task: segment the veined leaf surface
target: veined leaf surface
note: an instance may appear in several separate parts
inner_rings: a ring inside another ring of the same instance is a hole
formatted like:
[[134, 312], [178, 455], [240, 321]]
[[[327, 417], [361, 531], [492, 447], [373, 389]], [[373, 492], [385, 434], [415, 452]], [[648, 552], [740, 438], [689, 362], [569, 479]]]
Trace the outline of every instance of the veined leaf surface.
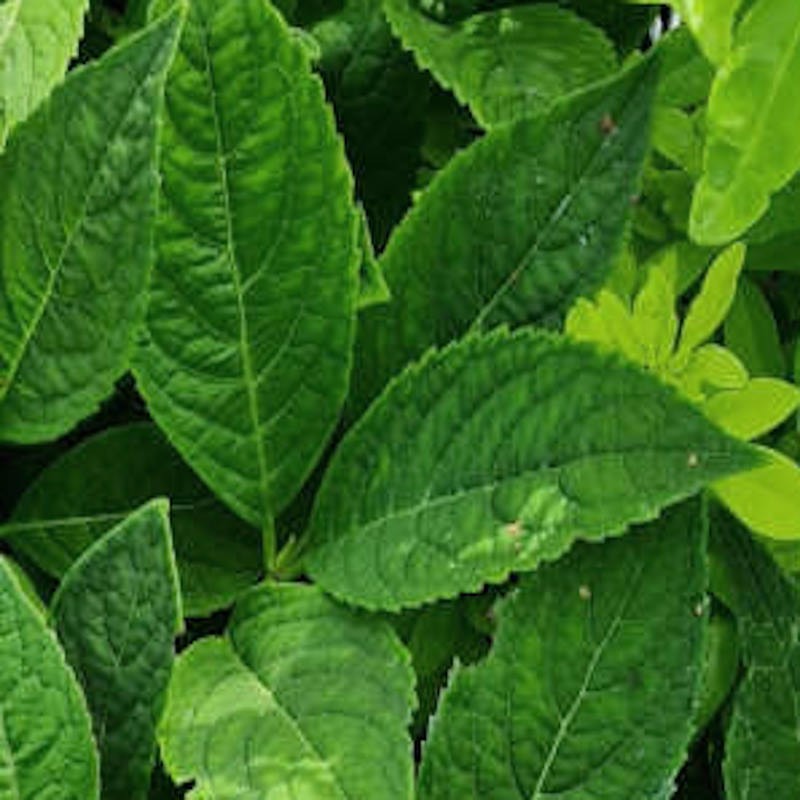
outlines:
[[407, 731], [413, 705], [413, 674], [408, 656], [387, 623], [352, 611], [331, 601], [315, 587], [295, 585], [264, 586], [246, 595], [237, 607], [226, 638], [207, 638], [193, 645], [178, 659], [160, 732], [161, 751], [166, 767], [177, 782], [194, 781], [197, 800], [255, 800], [267, 797], [293, 797], [317, 800], [412, 800], [413, 788], [411, 743]]
[[169, 497], [175, 547], [181, 579], [185, 611], [191, 616], [205, 615], [231, 604], [235, 597], [258, 580], [262, 560], [259, 535], [219, 503], [151, 423], [138, 423], [111, 429], [91, 437], [45, 468], [27, 488], [7, 523], [0, 526], [0, 535], [41, 569], [60, 579], [83, 552], [150, 498], [161, 496]]
[[800, 596], [794, 583], [783, 574], [762, 547], [753, 540], [739, 523], [720, 510], [714, 517], [713, 536], [714, 548], [720, 555], [725, 568], [727, 592], [726, 602], [731, 603], [737, 622], [741, 647], [747, 671], [736, 693], [726, 738], [723, 770], [727, 795], [732, 800], [759, 800], [766, 797], [775, 800], [791, 800], [800, 794], [800, 743], [797, 732], [800, 728]]
[[703, 176], [696, 188], [691, 209], [690, 234], [700, 244], [722, 244], [737, 237], [758, 220], [768, 207], [770, 196], [789, 182], [800, 166], [800, 141], [796, 134], [800, 121], [800, 7], [796, 0], [767, 0], [755, 3], [737, 28], [732, 50], [719, 70], [712, 86], [707, 115], [707, 137]]
[[152, 228], [156, 190], [155, 145], [158, 110], [162, 100], [165, 73], [173, 51], [181, 15], [176, 10], [97, 61], [74, 72], [30, 118], [16, 128], [0, 161], [0, 435], [0, 439], [28, 443], [56, 438], [96, 409], [127, 366], [134, 329], [142, 320], [145, 302], [145, 286], [152, 253]]
[[614, 46], [601, 30], [572, 12], [551, 4], [522, 6], [481, 13], [453, 25], [441, 24], [417, 10], [409, 0], [386, 0], [384, 7], [392, 27], [423, 68], [429, 69], [442, 85], [453, 90], [458, 99], [470, 107], [479, 122], [488, 126], [544, 110], [556, 99], [613, 73], [618, 64]]
[[393, 299], [390, 304], [364, 310], [360, 318], [350, 407], [353, 412], [363, 409], [393, 375], [433, 344], [443, 345], [476, 327], [559, 323], [578, 296], [594, 293], [609, 273], [622, 242], [648, 139], [648, 119], [657, 76], [656, 64], [648, 61], [613, 81], [556, 106], [549, 114], [500, 126], [455, 158], [436, 178], [392, 236], [381, 262]]
[[53, 794], [54, 787], [58, 787], [58, 800], [99, 800], [98, 764], [89, 715], [81, 689], [44, 617], [26, 596], [4, 560], [0, 558], [0, 715], [3, 735], [0, 741], [0, 797], [16, 800], [36, 800]]
[[156, 750], [155, 732], [173, 662], [175, 637], [182, 627], [180, 593], [169, 528], [168, 503], [158, 499], [136, 511], [87, 551], [66, 575], [53, 600], [53, 616], [60, 641], [85, 690], [101, 761], [102, 800], [144, 800], [147, 796]]
[[64, 76], [70, 59], [75, 55], [83, 29], [83, 18], [89, 4], [88, 0], [9, 0], [0, 7], [0, 150], [10, 129], [26, 118]]
[[512, 595], [499, 603], [498, 626], [492, 650], [484, 663], [454, 671], [429, 730], [420, 773], [420, 800], [497, 800], [509, 798], [535, 800], [556, 796], [577, 800], [600, 798], [665, 798], [685, 757], [693, 729], [692, 720], [700, 683], [705, 623], [703, 597], [706, 585], [705, 522], [695, 502], [675, 509], [655, 523], [601, 547], [582, 544], [563, 559], [523, 578]]
[[175, 61], [168, 77], [161, 140], [162, 199], [157, 229], [157, 257], [144, 340], [135, 359], [135, 373], [152, 415], [185, 459], [232, 509], [257, 528], [290, 501], [312, 467], [336, 421], [347, 387], [356, 308], [358, 259], [356, 209], [351, 200], [352, 181], [320, 81], [312, 75], [306, 51], [273, 8], [262, 0], [222, 3], [211, 0], [192, 0]]
[[715, 479], [759, 463], [752, 448], [723, 434], [696, 409], [651, 376], [595, 349], [525, 328], [513, 336], [501, 331], [486, 337], [472, 336], [440, 352], [433, 352], [394, 381], [346, 437], [325, 476], [312, 517], [307, 565], [311, 575], [324, 589], [345, 600], [371, 608], [395, 609], [482, 588], [485, 582], [502, 582], [510, 572], [535, 568], [541, 561], [557, 558], [578, 538], [598, 539], [622, 533], [630, 524], [653, 519], [662, 507], [687, 497]]

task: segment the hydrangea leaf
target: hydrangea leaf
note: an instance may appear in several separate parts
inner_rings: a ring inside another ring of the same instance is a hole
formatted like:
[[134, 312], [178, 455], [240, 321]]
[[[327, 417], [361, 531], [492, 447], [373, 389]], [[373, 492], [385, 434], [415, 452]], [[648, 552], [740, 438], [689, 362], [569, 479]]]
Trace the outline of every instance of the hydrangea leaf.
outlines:
[[161, 130], [161, 201], [157, 227], [157, 255], [145, 332], [134, 361], [134, 372], [151, 414], [183, 457], [232, 509], [259, 529], [290, 501], [307, 476], [334, 427], [347, 390], [358, 287], [357, 211], [352, 200], [352, 180], [320, 80], [312, 74], [306, 51], [273, 8], [262, 0], [227, 3], [192, 0], [166, 88], [166, 111]]
[[130, 38], [95, 63], [75, 70], [39, 109], [15, 129], [0, 162], [0, 325], [0, 439], [27, 443], [49, 440], [66, 432], [98, 407], [127, 366], [134, 332], [144, 313], [146, 281], [150, 264], [156, 188], [156, 129], [166, 70], [172, 55], [180, 20], [178, 8], [145, 31]]
[[474, 328], [492, 327], [498, 323], [559, 325], [576, 299], [600, 289], [620, 251], [647, 144], [650, 107], [657, 80], [657, 64], [647, 61], [610, 82], [557, 105], [550, 113], [499, 127], [455, 157], [435, 179], [394, 233], [380, 261], [394, 301], [387, 305], [367, 309], [360, 317], [350, 404], [352, 414], [364, 408], [392, 376], [432, 345], [443, 345]]
[[726, 515], [717, 514], [712, 529], [714, 548], [724, 560], [729, 592], [726, 601], [731, 603], [735, 615], [746, 672], [736, 692], [726, 736], [723, 770], [728, 800], [754, 800], [767, 797], [777, 800], [791, 800], [800, 794], [800, 774], [796, 768], [800, 758], [800, 740], [797, 735], [800, 724], [800, 683], [798, 631], [800, 627], [800, 600], [796, 585], [782, 573], [760, 545], [754, 541], [740, 525]]
[[503, 582], [510, 572], [531, 569], [564, 553], [576, 539], [599, 539], [623, 533], [630, 524], [653, 519], [662, 507], [691, 495], [710, 482], [759, 463], [752, 448], [723, 434], [697, 410], [652, 376], [596, 349], [529, 328], [512, 335], [501, 330], [487, 337], [471, 336], [443, 351], [434, 351], [395, 380], [342, 442], [323, 481], [311, 519], [306, 565], [311, 576], [326, 590], [346, 601], [370, 608], [395, 609], [479, 589], [487, 582]]
[[29, 600], [4, 560], [0, 559], [0, 702], [3, 734], [0, 744], [0, 797], [31, 800], [52, 794], [54, 787], [58, 787], [58, 800], [99, 800], [98, 758], [92, 735], [90, 717], [82, 691], [43, 615]]
[[60, 578], [76, 559], [112, 527], [154, 496], [170, 497], [174, 542], [181, 579], [185, 611], [191, 616], [204, 615], [231, 604], [235, 597], [258, 580], [262, 560], [258, 534], [220, 505], [151, 423], [137, 423], [108, 430], [89, 438], [44, 469], [29, 485], [6, 524], [0, 526], [0, 535], [47, 573]]
[[601, 30], [572, 12], [551, 4], [519, 6], [477, 14], [452, 25], [442, 24], [419, 12], [409, 0], [386, 0], [384, 7], [392, 27], [423, 68], [429, 69], [442, 85], [453, 90], [457, 98], [470, 107], [477, 120], [486, 127], [543, 110], [556, 99], [612, 74], [618, 66], [614, 46]]
[[155, 732], [172, 666], [175, 635], [182, 629], [179, 586], [170, 537], [167, 501], [156, 500], [140, 508], [85, 552], [65, 576], [53, 600], [52, 611], [56, 629], [69, 661], [85, 689], [101, 761], [102, 800], [144, 800], [147, 796], [156, 750]]
[[206, 800], [293, 797], [320, 800], [411, 800], [413, 793], [412, 745], [407, 730], [413, 707], [413, 676], [409, 657], [387, 622], [352, 611], [331, 601], [315, 587], [296, 585], [264, 586], [246, 595], [237, 607], [226, 638], [206, 638], [193, 645], [178, 658], [159, 735], [162, 756], [169, 772], [177, 782], [195, 781], [191, 798]]
[[75, 55], [83, 30], [84, 15], [89, 5], [88, 0], [10, 0], [0, 6], [0, 150], [10, 130], [19, 122], [25, 119], [63, 78], [70, 60]]
[[796, 134], [800, 120], [800, 5], [795, 0], [769, 0], [754, 3], [737, 27], [732, 48], [719, 70], [712, 86], [708, 107], [704, 173], [695, 190], [690, 221], [690, 234], [697, 243], [711, 245], [724, 243], [737, 237], [758, 220], [768, 207], [770, 196], [788, 183], [800, 166], [800, 141]]
[[522, 578], [516, 590], [497, 607], [498, 626], [491, 652], [482, 664], [454, 670], [429, 730], [420, 773], [420, 800], [489, 800], [511, 798], [538, 800], [556, 795], [582, 800], [599, 797], [666, 797], [683, 760], [694, 729], [692, 723], [700, 683], [705, 627], [703, 596], [706, 587], [705, 522], [694, 502], [677, 508], [653, 524], [603, 546], [579, 545], [565, 558]]

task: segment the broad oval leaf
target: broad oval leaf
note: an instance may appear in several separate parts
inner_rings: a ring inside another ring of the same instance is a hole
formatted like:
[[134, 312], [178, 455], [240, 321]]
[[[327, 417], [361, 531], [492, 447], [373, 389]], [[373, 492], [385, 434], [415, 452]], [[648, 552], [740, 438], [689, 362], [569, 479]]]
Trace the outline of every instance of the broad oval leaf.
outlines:
[[386, 0], [384, 7], [391, 25], [405, 46], [411, 50], [419, 64], [430, 71], [444, 87], [452, 89], [458, 99], [469, 106], [479, 122], [488, 126], [543, 110], [556, 99], [612, 74], [618, 66], [614, 46], [601, 30], [580, 17], [555, 5], [536, 5], [515, 7], [481, 13], [452, 25], [441, 24], [417, 10], [409, 0]]
[[785, 185], [800, 167], [800, 141], [796, 134], [800, 121], [800, 7], [796, 0], [763, 0], [754, 4], [737, 28], [732, 49], [719, 70], [712, 86], [707, 113], [707, 136], [703, 176], [696, 188], [691, 209], [690, 234], [700, 244], [721, 244], [734, 239], [759, 219], [768, 208], [770, 196]]
[[52, 611], [56, 629], [68, 659], [85, 689], [100, 757], [103, 800], [143, 800], [147, 797], [156, 751], [155, 731], [172, 667], [175, 635], [182, 629], [180, 591], [170, 536], [167, 501], [155, 500], [135, 512], [88, 550], [66, 574], [53, 600]]
[[692, 721], [699, 692], [705, 628], [705, 527], [696, 502], [677, 508], [653, 525], [601, 546], [582, 544], [561, 560], [523, 578], [510, 597], [499, 603], [497, 632], [488, 658], [477, 666], [455, 669], [429, 730], [420, 773], [419, 800], [490, 800], [512, 798], [535, 800], [557, 796], [578, 800], [601, 797], [618, 798], [665, 798], [683, 761], [694, 729]]
[[319, 79], [313, 76], [305, 49], [270, 5], [261, 0], [226, 3], [192, 0], [177, 54], [166, 84], [166, 114], [161, 131], [162, 200], [157, 227], [157, 256], [144, 339], [134, 361], [135, 375], [153, 416], [185, 459], [233, 510], [258, 528], [290, 501], [312, 467], [334, 425], [347, 389], [358, 287], [357, 214], [351, 199], [352, 180]]
[[6, 524], [0, 526], [0, 536], [46, 572], [60, 579], [87, 548], [147, 500], [161, 495], [170, 498], [175, 547], [181, 579], [185, 610], [189, 616], [205, 615], [231, 604], [236, 596], [259, 579], [261, 557], [259, 535], [219, 503], [151, 423], [138, 423], [107, 430], [88, 439], [45, 468], [29, 485]]
[[455, 158], [437, 177], [393, 235], [380, 262], [393, 299], [389, 305], [366, 309], [360, 318], [350, 407], [352, 413], [363, 409], [393, 375], [432, 345], [443, 345], [472, 329], [499, 324], [559, 324], [578, 296], [593, 294], [609, 275], [621, 245], [648, 140], [650, 106], [657, 81], [657, 66], [650, 60], [609, 83], [557, 105], [549, 114], [500, 126]]
[[159, 735], [163, 760], [176, 782], [194, 781], [196, 796], [209, 800], [252, 799], [268, 797], [307, 797], [316, 800], [411, 800], [413, 793], [412, 747], [407, 731], [413, 705], [413, 674], [408, 656], [387, 623], [352, 611], [329, 600], [315, 587], [296, 585], [266, 585], [248, 594], [237, 607], [226, 638], [203, 638], [178, 658]]
[[64, 433], [97, 408], [127, 366], [133, 334], [144, 313], [146, 281], [152, 253], [152, 229], [156, 191], [155, 147], [158, 109], [162, 101], [164, 79], [181, 19], [178, 9], [94, 63], [74, 71], [36, 112], [14, 130], [0, 164], [0, 352], [0, 439], [25, 443], [48, 440]]
[[629, 524], [653, 519], [662, 507], [691, 495], [712, 480], [758, 463], [751, 447], [725, 436], [697, 410], [651, 376], [616, 358], [550, 334], [524, 329], [513, 335], [500, 331], [488, 337], [472, 336], [440, 352], [433, 352], [397, 379], [346, 437], [327, 472], [312, 516], [307, 567], [312, 577], [328, 591], [345, 600], [371, 608], [395, 609], [482, 588], [485, 582], [502, 582], [510, 572], [535, 568], [541, 561], [557, 558], [578, 538], [598, 539], [623, 533]]
[[0, 6], [0, 150], [10, 129], [26, 118], [65, 75], [69, 61], [76, 53], [83, 30], [83, 17], [89, 5], [88, 0], [10, 0]]
[[24, 593], [4, 559], [0, 559], [0, 711], [3, 734], [0, 744], [0, 797], [24, 800], [53, 796], [53, 787], [58, 787], [58, 800], [99, 800], [98, 760], [92, 735], [90, 718], [82, 691], [45, 619]]
[[760, 545], [753, 541], [742, 527], [727, 515], [718, 514], [713, 517], [712, 542], [723, 561], [728, 589], [726, 599], [735, 614], [746, 671], [735, 695], [726, 735], [723, 769], [727, 797], [731, 800], [757, 800], [761, 798], [792, 800], [800, 794], [800, 741], [797, 732], [800, 727], [800, 645], [797, 638], [800, 627], [800, 596], [794, 583], [782, 573]]

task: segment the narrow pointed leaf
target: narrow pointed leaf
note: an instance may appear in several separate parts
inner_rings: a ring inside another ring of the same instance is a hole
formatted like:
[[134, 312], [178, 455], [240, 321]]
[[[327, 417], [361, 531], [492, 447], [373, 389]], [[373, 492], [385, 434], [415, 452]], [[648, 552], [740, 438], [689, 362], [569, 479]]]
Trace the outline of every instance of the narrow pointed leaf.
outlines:
[[52, 603], [56, 630], [69, 660], [85, 690], [101, 760], [102, 800], [144, 800], [147, 796], [156, 750], [155, 732], [172, 666], [175, 637], [182, 627], [180, 594], [169, 529], [168, 502], [161, 500], [149, 503], [123, 521], [86, 552], [66, 575]]
[[387, 623], [354, 612], [329, 600], [316, 588], [298, 585], [264, 586], [246, 595], [236, 609], [226, 638], [206, 638], [192, 646], [178, 659], [159, 736], [162, 756], [169, 772], [178, 783], [194, 781], [193, 797], [214, 800], [296, 797], [317, 800], [412, 800], [413, 790], [411, 743], [407, 731], [413, 704], [413, 676], [409, 658]]
[[670, 796], [669, 788], [685, 757], [693, 729], [692, 720], [700, 682], [704, 635], [705, 523], [695, 502], [677, 508], [657, 522], [601, 547], [582, 544], [563, 559], [523, 578], [512, 596], [499, 604], [497, 633], [490, 654], [482, 664], [455, 670], [429, 730], [420, 775], [420, 800], [540, 800], [556, 796], [579, 800], [594, 798], [660, 798]]
[[152, 424], [140, 423], [110, 429], [90, 438], [49, 465], [30, 483], [6, 524], [0, 526], [0, 536], [44, 571], [60, 579], [82, 553], [108, 531], [152, 497], [165, 496], [171, 499], [170, 515], [186, 613], [191, 616], [205, 615], [231, 604], [235, 597], [258, 580], [261, 562], [259, 535], [218, 502]]
[[548, 115], [525, 119], [496, 129], [457, 157], [437, 177], [394, 233], [381, 262], [394, 302], [365, 311], [360, 317], [351, 402], [353, 411], [362, 409], [399, 370], [434, 344], [443, 345], [470, 329], [499, 324], [560, 324], [577, 297], [594, 294], [610, 272], [621, 247], [647, 143], [649, 110], [657, 79], [657, 66], [650, 60], [613, 81], [556, 106]]
[[0, 716], [2, 720], [2, 736], [0, 740], [0, 797], [16, 800], [30, 800], [53, 795], [54, 787], [58, 787], [58, 800], [99, 800], [98, 762], [86, 702], [80, 687], [43, 615], [27, 598], [5, 561], [0, 558]]
[[714, 548], [723, 558], [730, 591], [726, 601], [731, 603], [736, 620], [747, 673], [736, 691], [726, 737], [723, 771], [727, 798], [731, 800], [757, 800], [761, 798], [792, 800], [800, 794], [800, 740], [797, 733], [800, 728], [800, 598], [795, 584], [781, 572], [766, 552], [733, 519], [720, 513], [714, 517], [713, 538]]
[[751, 447], [727, 437], [673, 391], [640, 370], [588, 347], [537, 331], [523, 330], [512, 336], [501, 331], [485, 338], [473, 336], [440, 352], [434, 352], [395, 381], [344, 440], [325, 477], [311, 521], [307, 566], [312, 577], [324, 588], [342, 599], [371, 608], [395, 609], [482, 588], [485, 582], [502, 582], [510, 572], [535, 568], [542, 561], [559, 557], [577, 538], [598, 539], [623, 533], [629, 524], [653, 519], [662, 507], [693, 494], [712, 480], [758, 463]]
[[83, 29], [84, 14], [89, 4], [88, 0], [9, 0], [0, 7], [0, 150], [8, 133], [16, 124], [26, 118], [64, 76], [70, 59], [75, 55]]
[[515, 7], [478, 14], [453, 25], [442, 24], [420, 12], [409, 0], [386, 0], [384, 7], [392, 27], [423, 68], [429, 69], [442, 85], [453, 90], [457, 98], [470, 107], [479, 122], [488, 126], [542, 111], [556, 99], [612, 74], [618, 66], [614, 46], [601, 30], [583, 18], [555, 5], [535, 5]]
[[0, 414], [0, 440], [40, 442], [65, 433], [98, 406], [127, 367], [133, 334], [144, 312], [146, 282], [151, 256], [156, 183], [155, 142], [158, 109], [162, 100], [164, 75], [173, 51], [181, 15], [175, 11], [95, 63], [75, 71], [27, 121], [16, 128], [0, 161]]
[[157, 258], [144, 338], [134, 363], [136, 377], [153, 417], [186, 460], [234, 511], [260, 529], [270, 515], [287, 504], [310, 471], [336, 421], [346, 391], [357, 298], [357, 216], [351, 199], [352, 181], [319, 78], [313, 77], [306, 50], [271, 6], [261, 0], [226, 3], [192, 0], [175, 60], [168, 78], [161, 138], [162, 197], [157, 229]]

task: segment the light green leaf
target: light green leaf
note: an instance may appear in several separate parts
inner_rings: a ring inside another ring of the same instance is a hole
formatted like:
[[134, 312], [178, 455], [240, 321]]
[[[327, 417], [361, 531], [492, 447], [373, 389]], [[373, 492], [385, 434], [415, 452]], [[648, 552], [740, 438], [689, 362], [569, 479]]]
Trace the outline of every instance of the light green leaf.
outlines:
[[169, 772], [179, 784], [193, 779], [196, 788], [188, 796], [197, 800], [261, 800], [265, 798], [307, 798], [311, 800], [411, 800], [413, 793], [412, 747], [407, 731], [413, 705], [413, 674], [408, 657], [388, 624], [333, 603], [314, 587], [297, 585], [264, 586], [246, 595], [238, 605], [226, 638], [204, 638], [178, 657], [159, 734], [162, 756]]
[[156, 748], [155, 732], [173, 662], [174, 638], [182, 628], [180, 592], [170, 536], [167, 501], [155, 500], [135, 512], [84, 553], [66, 575], [53, 600], [52, 610], [55, 626], [66, 655], [85, 690], [101, 761], [102, 800], [142, 800], [147, 797]]
[[472, 336], [444, 350], [433, 352], [399, 377], [344, 439], [324, 479], [310, 523], [310, 543], [306, 563], [309, 573], [324, 589], [343, 599], [370, 608], [396, 609], [481, 588], [487, 582], [503, 582], [510, 572], [529, 569], [563, 554], [577, 538], [594, 540], [623, 533], [629, 524], [653, 519], [662, 507], [691, 495], [707, 483], [758, 463], [751, 448], [720, 433], [702, 414], [653, 377], [595, 349], [529, 328], [512, 335], [500, 331], [487, 337]]
[[659, 105], [681, 108], [693, 108], [706, 102], [715, 72], [698, 48], [697, 43], [686, 27], [682, 26], [669, 32], [658, 41], [655, 48], [661, 59], [662, 67], [657, 96], [657, 101]]
[[682, 326], [678, 354], [685, 357], [694, 349], [709, 339], [723, 322], [728, 313], [735, 296], [738, 278], [743, 265], [746, 249], [744, 245], [736, 244], [728, 248], [717, 257], [708, 270], [699, 293], [692, 303]]
[[70, 60], [75, 55], [83, 30], [83, 17], [89, 5], [88, 0], [9, 0], [0, 7], [0, 151], [10, 130], [19, 122], [25, 119], [63, 78]]
[[696, 189], [693, 200], [690, 229], [692, 238], [700, 244], [722, 244], [739, 236], [767, 210], [770, 196], [788, 182], [800, 167], [800, 139], [797, 135], [800, 122], [800, 4], [794, 0], [758, 0], [738, 25], [732, 49], [717, 73], [710, 95], [707, 118], [708, 133], [704, 161], [704, 174]]
[[391, 295], [376, 256], [370, 232], [368, 221], [363, 209], [360, 209], [360, 232], [361, 262], [359, 275], [360, 283], [358, 306], [359, 310], [377, 304], [382, 304], [391, 301]]
[[750, 374], [757, 376], [783, 376], [786, 371], [786, 365], [777, 325], [770, 305], [757, 284], [745, 276], [740, 279], [735, 299], [725, 321], [724, 332], [726, 346], [736, 354], [746, 366]]
[[419, 12], [409, 0], [385, 0], [384, 6], [389, 22], [405, 46], [412, 51], [421, 67], [430, 70], [443, 87], [452, 89], [457, 98], [471, 109], [478, 121], [486, 127], [543, 110], [556, 99], [612, 74], [618, 66], [614, 46], [601, 30], [575, 14], [555, 5], [528, 5], [481, 13], [452, 25], [442, 24]]
[[90, 720], [83, 694], [55, 638], [38, 609], [32, 605], [4, 560], [0, 558], [0, 711], [3, 735], [0, 741], [0, 797], [10, 800], [35, 800], [49, 796], [64, 800], [99, 800], [99, 784], [97, 756], [92, 737]]
[[767, 378], [756, 378], [749, 381], [746, 386], [739, 390], [719, 392], [708, 399], [703, 405], [704, 412], [718, 425], [732, 435], [745, 440], [755, 439], [770, 431], [788, 418], [800, 405], [800, 389], [792, 384], [777, 379]]
[[707, 395], [723, 390], [738, 390], [744, 388], [750, 379], [747, 370], [733, 353], [716, 344], [707, 344], [692, 352], [685, 366], [674, 372], [683, 393], [700, 403]]
[[728, 800], [757, 800], [761, 798], [792, 800], [800, 795], [800, 740], [797, 735], [800, 724], [800, 673], [798, 669], [800, 646], [797, 633], [800, 628], [800, 600], [795, 585], [784, 576], [760, 546], [732, 518], [716, 515], [712, 529], [714, 547], [723, 557], [731, 591], [728, 600], [736, 617], [740, 643], [746, 667], [745, 676], [736, 693], [726, 736], [723, 769]]
[[153, 496], [168, 496], [171, 500], [171, 516], [186, 611], [191, 616], [205, 615], [231, 604], [235, 597], [258, 580], [261, 562], [259, 535], [218, 503], [152, 424], [140, 423], [109, 429], [86, 440], [47, 467], [27, 488], [6, 524], [0, 526], [0, 535], [47, 573], [60, 578], [86, 548]]
[[127, 365], [133, 334], [144, 313], [146, 279], [151, 257], [151, 241], [156, 189], [155, 144], [158, 109], [162, 101], [163, 83], [181, 17], [174, 12], [91, 65], [76, 70], [31, 117], [14, 130], [0, 164], [0, 416], [0, 440], [31, 442], [48, 440], [66, 432], [99, 405]]
[[735, 15], [741, 0], [673, 0], [676, 9], [696, 38], [709, 61], [718, 65], [722, 63], [730, 51]]
[[678, 508], [650, 526], [600, 546], [581, 544], [563, 559], [523, 578], [514, 593], [499, 604], [497, 633], [488, 659], [476, 666], [455, 670], [427, 736], [420, 776], [420, 800], [538, 800], [558, 796], [584, 800], [591, 798], [668, 798], [672, 783], [683, 761], [693, 730], [692, 719], [700, 682], [706, 620], [703, 601], [706, 579], [704, 552], [706, 526], [695, 502]]
[[[593, 294], [605, 282], [621, 247], [647, 144], [649, 111], [657, 80], [657, 65], [650, 60], [610, 82], [557, 105], [549, 114], [498, 127], [456, 157], [436, 178], [395, 232], [380, 261], [394, 302], [366, 310], [360, 317], [350, 405], [351, 415], [364, 408], [389, 379], [433, 344], [443, 345], [474, 328], [489, 328], [499, 323], [559, 325], [578, 297]], [[614, 120], [615, 130], [603, 124]]]
[[166, 113], [161, 132], [162, 199], [157, 228], [157, 256], [144, 339], [133, 362], [137, 381], [153, 417], [185, 459], [231, 508], [259, 529], [292, 499], [313, 466], [335, 424], [346, 393], [354, 328], [358, 278], [357, 215], [351, 199], [352, 180], [319, 79], [312, 74], [307, 55], [276, 11], [262, 0], [222, 3], [211, 0], [192, 0], [177, 54], [166, 84]]
[[717, 481], [713, 486], [714, 493], [738, 519], [742, 521], [751, 531], [771, 538], [782, 539], [800, 539], [800, 467], [791, 459], [772, 449], [759, 447], [763, 463], [758, 468]]
[[691, 117], [679, 108], [663, 106], [657, 106], [654, 113], [653, 126], [653, 146], [662, 155], [693, 177], [698, 176], [701, 170], [703, 142]]
[[672, 277], [664, 270], [655, 268], [649, 270], [644, 286], [634, 300], [632, 320], [636, 338], [640, 342], [645, 354], [644, 363], [656, 368], [664, 367], [672, 355], [678, 329], [678, 320], [675, 308], [676, 297]]

